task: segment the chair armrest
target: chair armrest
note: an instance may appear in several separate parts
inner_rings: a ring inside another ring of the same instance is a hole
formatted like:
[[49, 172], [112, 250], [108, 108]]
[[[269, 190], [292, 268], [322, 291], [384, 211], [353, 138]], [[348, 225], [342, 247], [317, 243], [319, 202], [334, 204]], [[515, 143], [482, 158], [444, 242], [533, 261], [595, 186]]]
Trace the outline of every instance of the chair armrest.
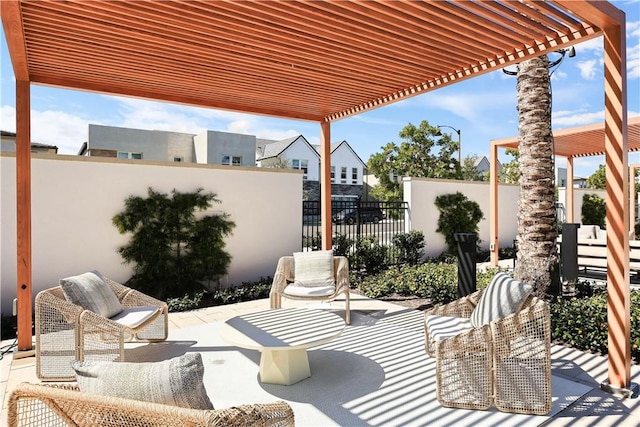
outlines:
[[[75, 386], [55, 386], [25, 383], [21, 383], [12, 392], [9, 399], [8, 416], [9, 427], [21, 426], [62, 425], [62, 420], [69, 425], [88, 426], [99, 425], [111, 420], [110, 426], [115, 420], [119, 425], [136, 426], [169, 426], [182, 427], [186, 425], [199, 426], [212, 426], [216, 425], [235, 426], [257, 425], [264, 426], [294, 426], [294, 413], [287, 403], [282, 401], [271, 403], [239, 406], [227, 409], [209, 410], [191, 409], [114, 397], [82, 393]], [[54, 423], [56, 417], [61, 423]]]
[[476, 353], [491, 354], [492, 344], [491, 329], [488, 324], [442, 340], [436, 343], [436, 358], [439, 353], [450, 355], [460, 351], [463, 354], [470, 352]]
[[336, 294], [342, 293], [350, 290], [349, 273], [349, 267], [348, 258], [343, 256], [334, 256], [334, 265], [336, 285]]
[[130, 289], [123, 297], [121, 301], [122, 306], [126, 308], [146, 306], [156, 306], [167, 311], [167, 304], [163, 301], [157, 299], [134, 289]]
[[454, 317], [469, 318], [471, 314], [478, 302], [484, 290], [479, 290], [467, 296], [458, 299], [449, 303], [441, 305], [437, 305], [429, 310], [425, 311], [425, 316], [432, 315], [449, 316]]
[[287, 280], [293, 277], [291, 269], [293, 262], [294, 256], [284, 256], [279, 259], [274, 276], [271, 289], [270, 291], [270, 295], [278, 294], [282, 294], [284, 290], [288, 283]]
[[71, 303], [65, 299], [60, 288], [59, 287], [41, 291], [37, 295], [35, 301], [36, 323], [42, 320], [41, 316], [48, 317], [52, 312], [56, 312], [65, 322], [72, 324], [77, 322], [81, 313], [84, 309], [78, 305]]

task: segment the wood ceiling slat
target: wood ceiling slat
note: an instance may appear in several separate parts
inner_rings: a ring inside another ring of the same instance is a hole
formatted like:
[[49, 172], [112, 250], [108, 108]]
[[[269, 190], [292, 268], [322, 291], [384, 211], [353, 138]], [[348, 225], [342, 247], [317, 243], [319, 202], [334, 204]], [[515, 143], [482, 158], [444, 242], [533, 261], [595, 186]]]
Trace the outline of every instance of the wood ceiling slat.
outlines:
[[[173, 76], [182, 78], [183, 81], [182, 88], [191, 87], [201, 90], [205, 90], [209, 87], [215, 87], [221, 83], [229, 84], [233, 88], [235, 93], [238, 87], [248, 90], [258, 90], [255, 86], [248, 83], [244, 83], [234, 78], [226, 78], [222, 75], [209, 79], [212, 85], [195, 84], [191, 84], [192, 81], [198, 81], [194, 78], [199, 75], [186, 74], [167, 68], [158, 66], [148, 70], [141, 70], [137, 71], [129, 69], [127, 75], [147, 83], [154, 82], [160, 83]], [[88, 56], [78, 56], [80, 62], [92, 65], [93, 74], [98, 75], [101, 73], [109, 73], [115, 76], [120, 68], [116, 65], [112, 67], [105, 68], [96, 57]], [[306, 99], [310, 96], [318, 96], [317, 92], [303, 84], [295, 86], [295, 90], [290, 91], [291, 95], [299, 98]], [[55, 53], [50, 58], [50, 63], [64, 62], [72, 50], [67, 49], [64, 45], [60, 45]], [[328, 88], [323, 92], [337, 101], [350, 99], [350, 97], [341, 93], [344, 91], [339, 88]], [[264, 86], [266, 92], [271, 93], [275, 87], [281, 86], [280, 81], [271, 86], [268, 81]], [[75, 71], [79, 75], [83, 73]], [[71, 67], [72, 69], [77, 70], [77, 68]]]
[[[135, 48], [124, 46], [113, 45], [102, 49], [103, 54], [111, 56], [112, 61], [118, 60], [118, 66], [125, 67], [130, 61], [135, 65], [146, 59], [149, 65], [157, 67], [153, 70], [166, 69], [168, 65], [175, 64], [174, 69], [169, 69], [169, 73], [185, 74], [194, 77], [207, 77], [211, 79], [220, 78], [212, 72], [225, 72], [229, 68], [222, 68], [219, 62], [215, 67], [205, 65], [197, 61], [193, 61], [189, 56], [179, 55], [185, 58], [174, 58], [170, 61], [160, 54], [153, 56], [141, 56]], [[70, 54], [77, 49], [81, 49], [81, 44], [75, 44], [71, 48], [66, 39], [58, 32], [55, 37], [46, 41], [47, 45], [56, 47], [60, 52], [52, 54], [59, 58], [61, 63], [69, 62]], [[313, 74], [301, 69], [296, 69], [294, 74], [286, 71], [270, 73], [271, 77], [289, 81], [297, 79], [299, 87], [307, 85], [310, 77], [317, 77], [317, 74]], [[367, 88], [374, 89], [381, 88], [366, 81], [340, 85], [339, 90], [361, 91]], [[237, 78], [240, 78], [249, 71], [254, 71], [255, 74], [267, 74], [264, 68], [256, 67], [248, 63], [247, 66], [238, 70]], [[86, 57], [79, 57], [75, 62], [75, 66], [82, 69], [92, 63], [93, 55]], [[335, 81], [328, 76], [322, 76], [317, 82], [327, 81], [326, 90], [331, 90], [335, 85]], [[99, 69], [103, 68], [102, 62], [92, 64]], [[39, 56], [34, 51], [34, 61]], [[82, 43], [86, 42], [88, 38], [83, 38]], [[62, 50], [66, 50], [65, 55], [61, 54]], [[180, 59], [177, 63], [174, 59]]]
[[[359, 67], [363, 64], [367, 64], [371, 70], [362, 70], [359, 74], [371, 74], [380, 73], [385, 76], [386, 71], [385, 67], [380, 67], [380, 58], [373, 58], [357, 62], [351, 61], [348, 57], [335, 55], [329, 49], [318, 53], [318, 40], [308, 41], [308, 48], [300, 47], [301, 38], [298, 36], [296, 49], [280, 49], [276, 41], [283, 41], [282, 37], [269, 30], [262, 30], [263, 36], [258, 37], [254, 34], [244, 36], [243, 29], [226, 17], [220, 18], [211, 17], [209, 25], [202, 24], [196, 25], [191, 22], [188, 26], [185, 22], [185, 17], [190, 15], [185, 7], [180, 8], [176, 7], [176, 13], [180, 13], [179, 18], [169, 14], [164, 16], [163, 23], [172, 26], [182, 32], [188, 30], [192, 39], [201, 40], [209, 45], [215, 42], [216, 47], [226, 46], [231, 53], [238, 42], [246, 43], [243, 49], [249, 48], [256, 55], [268, 55], [273, 51], [270, 58], [275, 59], [277, 54], [285, 54], [290, 57], [293, 53], [304, 58], [304, 63], [301, 59], [298, 64], [303, 64], [308, 61], [312, 63], [313, 67], [337, 68], [347, 73], [354, 67]], [[135, 7], [137, 13], [145, 12], [146, 17], [158, 8], [159, 4], [135, 3], [127, 8]], [[114, 12], [123, 13], [122, 9], [126, 7], [117, 3], [109, 4], [109, 10], [105, 11], [106, 15], [111, 17]], [[392, 62], [390, 68], [400, 68], [414, 65], [397, 61], [397, 66]], [[223, 29], [216, 31], [215, 22], [218, 22]], [[223, 40], [233, 35], [234, 42]], [[331, 64], [327, 65], [329, 58], [334, 58]], [[149, 12], [145, 7], [153, 8]], [[256, 30], [255, 24], [252, 29]], [[186, 6], [192, 7], [190, 3]], [[237, 26], [240, 29], [234, 30]]]
[[[360, 84], [366, 85], [373, 75], [367, 75], [366, 70], [358, 73], [353, 72], [349, 69], [340, 70], [335, 67], [328, 67], [324, 73], [336, 75], [336, 78], [342, 78], [345, 80], [361, 80]], [[228, 65], [229, 69], [248, 67], [261, 67], [257, 64], [263, 58], [255, 57], [250, 57], [244, 55], [229, 61]], [[169, 45], [168, 41], [156, 37], [152, 37], [148, 39], [149, 46], [164, 45]], [[175, 51], [178, 53], [185, 51], [189, 51], [193, 52], [195, 48], [189, 44]], [[86, 19], [83, 17], [73, 18], [67, 17], [66, 22], [73, 22]], [[391, 78], [392, 74], [382, 73], [382, 77]], [[110, 24], [105, 24], [104, 31], [108, 33]], [[262, 65], [263, 71], [268, 70], [268, 65]], [[127, 40], [119, 42], [124, 45], [128, 43], [129, 37]], [[131, 31], [131, 40], [137, 34]], [[55, 16], [48, 18], [55, 21]], [[129, 42], [128, 45], [131, 46], [134, 42]], [[108, 34], [104, 34], [104, 37], [109, 37]], [[164, 55], [170, 57], [168, 52]], [[297, 68], [302, 70], [305, 66]], [[143, 45], [137, 50], [142, 50]], [[234, 68], [234, 63], [239, 63]], [[316, 72], [312, 68], [311, 72]], [[200, 54], [204, 57], [204, 53]]]
[[[402, 42], [406, 44], [414, 58], [428, 56], [432, 60], [442, 64], [447, 64], [452, 70], [461, 63], [453, 59], [451, 50], [447, 48], [451, 40], [443, 41], [442, 37], [432, 34], [428, 37], [412, 33], [407, 29], [392, 22], [379, 12], [376, 20], [364, 19], [367, 10], [364, 6], [370, 3], [326, 2], [320, 2], [312, 1], [307, 4], [321, 10], [328, 16], [335, 15], [337, 19], [358, 26], [363, 26], [374, 34], [381, 32], [387, 34], [398, 43]], [[455, 55], [465, 62], [471, 61], [477, 58], [478, 52], [468, 46], [460, 46]], [[428, 51], [421, 49], [425, 47]]]
[[[319, 15], [306, 8], [306, 15], [300, 14], [295, 22], [296, 28], [300, 33], [295, 37], [307, 37], [316, 44], [320, 41], [326, 41], [328, 50], [338, 48], [347, 55], [352, 54], [359, 56], [363, 53], [370, 55], [382, 64], [388, 64], [396, 62], [410, 70], [416, 67], [415, 48], [408, 48], [405, 43], [399, 43], [397, 38], [387, 37], [359, 28], [352, 30], [352, 25], [344, 20], [339, 20], [327, 15]], [[296, 2], [288, 2], [283, 5], [279, 2], [265, 2], [259, 5], [248, 2], [224, 3], [230, 9], [226, 10], [237, 18], [244, 17], [256, 24], [256, 15], [266, 15], [270, 18], [265, 21], [268, 25], [279, 24], [283, 26], [291, 19], [283, 18], [297, 8], [304, 8], [303, 4]], [[286, 13], [278, 7], [286, 7]], [[201, 5], [193, 5], [193, 7], [205, 7]]]
[[555, 31], [566, 32], [572, 31], [562, 22], [551, 18], [545, 14], [540, 12], [536, 7], [531, 4], [524, 3], [517, 0], [502, 0], [505, 4], [505, 6], [517, 11], [522, 15], [534, 20], [534, 22], [538, 22], [547, 28], [547, 30], [552, 27]]
[[601, 30], [583, 17], [610, 11], [611, 6], [581, 2], [550, 1], [546, 3], [512, 0], [452, 2], [335, 2], [185, 1], [50, 1], [21, 0], [16, 2], [24, 19], [25, 54], [31, 81], [94, 90], [100, 88], [114, 94], [119, 87], [130, 95], [154, 98], [168, 96], [180, 102], [247, 111], [282, 116], [302, 116], [306, 119], [331, 121], [499, 68], [597, 35]]
[[29, 79], [28, 59], [26, 49], [26, 44], [24, 38], [24, 32], [20, 9], [18, 3], [14, 2], [3, 2], [0, 10], [2, 14], [2, 22], [7, 44], [11, 54], [11, 58], [14, 71], [14, 75], [17, 80], [28, 81]]

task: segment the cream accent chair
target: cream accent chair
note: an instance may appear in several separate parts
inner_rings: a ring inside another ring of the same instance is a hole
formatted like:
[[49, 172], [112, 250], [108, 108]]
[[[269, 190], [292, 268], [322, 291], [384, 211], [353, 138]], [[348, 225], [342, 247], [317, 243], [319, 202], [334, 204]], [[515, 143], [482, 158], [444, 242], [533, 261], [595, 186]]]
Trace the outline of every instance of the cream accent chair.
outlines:
[[283, 427], [294, 426], [294, 415], [290, 406], [285, 402], [253, 404], [214, 410], [191, 409], [128, 399], [80, 392], [75, 385], [50, 385], [22, 383], [13, 390], [10, 396], [7, 411], [7, 422], [9, 427], [49, 426], [54, 427], [76, 426], [80, 427], [107, 426], [181, 427], [190, 426], [198, 427], [211, 426], [266, 426]]
[[515, 312], [495, 319], [476, 327], [470, 323], [475, 311], [483, 309], [481, 301], [489, 304], [489, 310], [496, 308], [495, 297], [505, 298], [505, 295], [489, 295], [490, 287], [444, 305], [437, 306], [425, 313], [425, 344], [427, 354], [436, 358], [436, 396], [442, 406], [455, 408], [484, 410], [493, 405], [503, 412], [543, 415], [551, 411], [550, 336], [550, 317], [548, 303], [529, 295]]
[[345, 318], [346, 324], [350, 324], [350, 297], [349, 270], [348, 259], [343, 256], [333, 256], [334, 274], [334, 284], [330, 286], [318, 287], [311, 287], [291, 286], [295, 281], [295, 269], [294, 256], [284, 256], [279, 259], [275, 273], [270, 293], [270, 305], [272, 309], [276, 309], [281, 308], [282, 297], [294, 300], [307, 300], [330, 301], [334, 300], [340, 296], [344, 295], [346, 307]]
[[168, 335], [168, 308], [166, 303], [125, 286], [101, 275], [104, 282], [114, 292], [122, 307], [122, 312], [110, 318], [105, 317], [70, 302], [66, 299], [61, 286], [44, 290], [38, 293], [35, 300], [36, 374], [39, 379], [45, 381], [74, 381], [76, 377], [71, 365], [73, 360], [112, 361], [124, 361], [124, 342], [135, 340], [146, 342], [165, 341]]

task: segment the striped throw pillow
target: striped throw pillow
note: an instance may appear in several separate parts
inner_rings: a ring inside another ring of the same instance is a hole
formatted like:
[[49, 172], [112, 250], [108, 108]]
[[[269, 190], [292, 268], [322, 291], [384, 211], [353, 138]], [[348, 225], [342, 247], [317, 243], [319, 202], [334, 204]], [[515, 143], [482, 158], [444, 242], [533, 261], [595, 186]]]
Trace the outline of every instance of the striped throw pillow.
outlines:
[[471, 324], [475, 328], [490, 324], [493, 321], [506, 317], [519, 311], [522, 306], [533, 290], [531, 286], [514, 279], [505, 273], [500, 272], [495, 275], [489, 285], [483, 293], [477, 305], [472, 312], [470, 318]]
[[119, 313], [124, 309], [115, 293], [104, 281], [100, 273], [94, 270], [77, 276], [68, 277], [60, 280], [60, 285], [66, 300], [109, 319]]

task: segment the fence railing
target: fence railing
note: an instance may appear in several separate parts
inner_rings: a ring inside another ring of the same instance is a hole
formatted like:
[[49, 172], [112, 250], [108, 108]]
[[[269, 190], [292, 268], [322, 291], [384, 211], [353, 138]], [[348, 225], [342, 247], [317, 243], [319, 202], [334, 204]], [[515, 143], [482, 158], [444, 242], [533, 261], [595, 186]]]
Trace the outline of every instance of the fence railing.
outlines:
[[[409, 204], [405, 202], [376, 202], [355, 200], [357, 201], [332, 201], [332, 237], [334, 244], [348, 240], [354, 243], [366, 236], [375, 236], [375, 241], [384, 246], [390, 246], [395, 235], [405, 232], [405, 214]], [[321, 232], [320, 201], [303, 201], [303, 223], [302, 246], [303, 250], [317, 250], [321, 245]], [[356, 250], [356, 245], [354, 244], [347, 249], [352, 256]], [[396, 261], [389, 258], [388, 263], [392, 264]], [[389, 251], [389, 257], [393, 258], [393, 252]]]

